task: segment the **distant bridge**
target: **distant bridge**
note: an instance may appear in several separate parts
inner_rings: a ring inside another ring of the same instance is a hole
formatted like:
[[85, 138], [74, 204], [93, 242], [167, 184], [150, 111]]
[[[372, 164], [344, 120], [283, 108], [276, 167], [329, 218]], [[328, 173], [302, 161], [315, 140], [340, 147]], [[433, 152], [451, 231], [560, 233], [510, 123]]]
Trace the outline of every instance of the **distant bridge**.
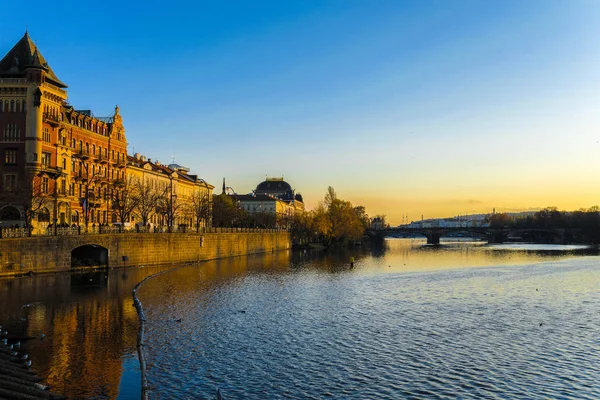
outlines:
[[386, 237], [391, 237], [402, 234], [417, 235], [427, 237], [427, 244], [440, 244], [440, 237], [445, 237], [456, 236], [461, 233], [473, 237], [485, 238], [490, 243], [503, 243], [507, 241], [509, 237], [517, 237], [540, 243], [565, 243], [567, 238], [565, 229], [554, 229], [532, 228], [523, 229], [501, 228], [479, 227], [425, 227], [421, 228], [413, 227], [397, 227], [399, 228], [375, 229], [369, 229], [364, 233], [376, 241], [382, 241]]

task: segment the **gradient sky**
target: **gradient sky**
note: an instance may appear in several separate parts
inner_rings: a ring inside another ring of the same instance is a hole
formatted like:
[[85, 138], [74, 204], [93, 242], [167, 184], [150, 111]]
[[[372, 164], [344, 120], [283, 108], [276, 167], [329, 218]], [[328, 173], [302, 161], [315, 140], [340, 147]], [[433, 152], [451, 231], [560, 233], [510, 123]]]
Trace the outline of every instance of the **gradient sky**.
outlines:
[[91, 109], [98, 116], [109, 115], [117, 103], [121, 108], [131, 153], [139, 152], [153, 159], [186, 165], [220, 190], [222, 177], [239, 193], [247, 193], [266, 176], [284, 176], [304, 197], [309, 209], [322, 198], [328, 185], [335, 187], [340, 197], [366, 206], [368, 214], [386, 214], [392, 224], [400, 224], [404, 214], [411, 220], [477, 212], [535, 209], [551, 205], [570, 210], [600, 203], [600, 0], [451, 1], [280, 1], [167, 2], [163, 1], [125, 2], [29, 2], [26, 11], [18, 1], [1, 5], [0, 52], [6, 53], [23, 34], [25, 26], [58, 76], [69, 85], [69, 102], [79, 109]]

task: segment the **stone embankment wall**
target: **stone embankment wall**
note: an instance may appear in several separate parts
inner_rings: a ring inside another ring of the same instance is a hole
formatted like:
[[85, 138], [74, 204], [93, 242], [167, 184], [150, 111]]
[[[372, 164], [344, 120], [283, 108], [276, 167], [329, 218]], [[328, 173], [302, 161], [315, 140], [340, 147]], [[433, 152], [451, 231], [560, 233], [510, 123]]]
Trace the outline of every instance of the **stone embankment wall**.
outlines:
[[215, 233], [132, 233], [15, 238], [0, 239], [0, 276], [14, 275], [32, 272], [55, 272], [71, 270], [71, 250], [86, 245], [97, 245], [108, 249], [108, 261], [110, 267], [117, 267], [139, 265], [153, 265], [171, 263], [193, 262], [287, 249], [291, 248], [291, 239], [289, 233], [280, 231], [260, 232], [253, 231], [249, 232]]

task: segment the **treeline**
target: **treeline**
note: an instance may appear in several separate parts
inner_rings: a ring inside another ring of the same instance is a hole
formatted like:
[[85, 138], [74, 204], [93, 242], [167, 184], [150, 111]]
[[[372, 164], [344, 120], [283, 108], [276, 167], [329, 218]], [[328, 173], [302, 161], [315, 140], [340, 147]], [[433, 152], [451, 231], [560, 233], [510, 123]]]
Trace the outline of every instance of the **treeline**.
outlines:
[[292, 220], [291, 231], [294, 242], [299, 244], [314, 243], [321, 243], [326, 245], [339, 244], [348, 244], [359, 240], [363, 237], [365, 229], [369, 226], [370, 220], [363, 206], [353, 206], [351, 202], [340, 199], [333, 188], [329, 187], [323, 200], [312, 211], [295, 215]]
[[596, 243], [600, 242], [600, 209], [597, 205], [587, 209], [582, 209], [575, 211], [560, 211], [555, 207], [548, 207], [541, 210], [532, 215], [525, 217], [515, 218], [506, 213], [494, 214], [489, 219], [490, 227], [495, 228], [536, 229], [563, 229], [572, 231], [575, 238], [582, 241]]

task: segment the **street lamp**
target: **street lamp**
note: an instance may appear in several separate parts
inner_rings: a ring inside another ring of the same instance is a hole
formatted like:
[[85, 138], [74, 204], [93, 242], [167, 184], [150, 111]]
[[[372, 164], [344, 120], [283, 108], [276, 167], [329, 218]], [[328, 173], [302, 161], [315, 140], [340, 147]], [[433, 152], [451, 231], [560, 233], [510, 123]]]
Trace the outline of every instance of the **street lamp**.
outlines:
[[50, 175], [53, 177], [54, 181], [54, 216], [53, 220], [54, 228], [54, 236], [58, 235], [57, 234], [58, 214], [58, 180], [62, 175], [62, 169], [59, 167], [57, 167], [55, 172]]

